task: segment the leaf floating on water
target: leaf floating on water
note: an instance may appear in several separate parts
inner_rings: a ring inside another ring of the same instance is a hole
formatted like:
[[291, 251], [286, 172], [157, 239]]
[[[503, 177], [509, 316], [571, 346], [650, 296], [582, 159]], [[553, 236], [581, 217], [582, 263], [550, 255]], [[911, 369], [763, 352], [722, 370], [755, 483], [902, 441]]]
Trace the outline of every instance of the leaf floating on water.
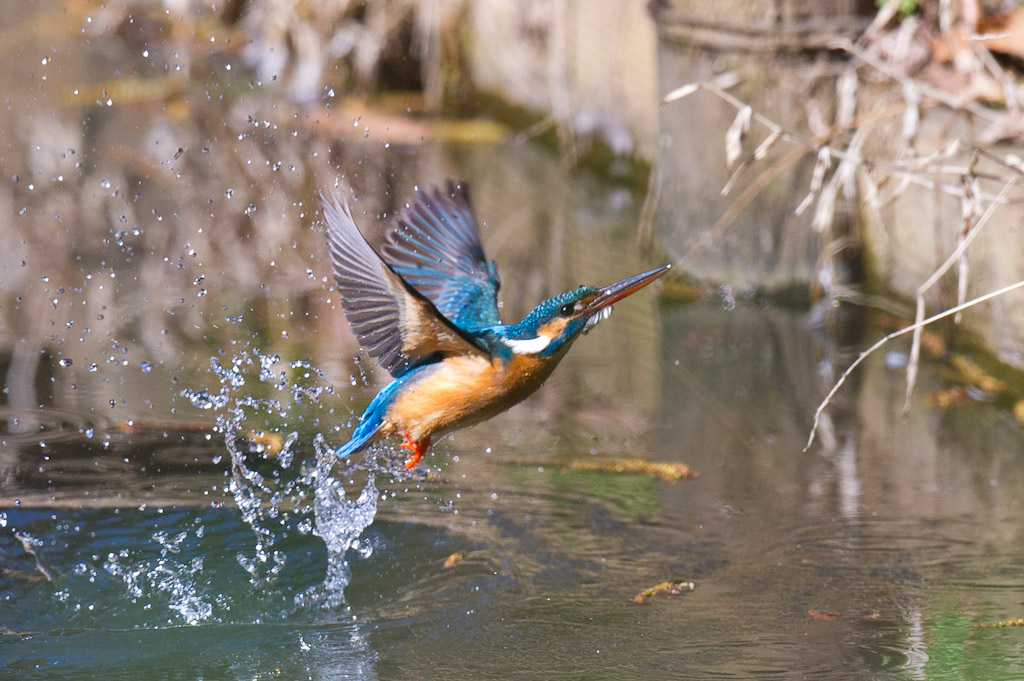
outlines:
[[509, 465], [550, 468], [557, 468], [581, 471], [601, 472], [623, 474], [638, 474], [645, 475], [670, 482], [693, 479], [699, 477], [700, 473], [684, 463], [662, 462], [650, 462], [641, 458], [629, 459], [575, 459], [567, 462], [527, 460], [517, 460], [507, 461]]
[[246, 436], [251, 444], [261, 448], [261, 452], [266, 455], [273, 457], [280, 453], [283, 447], [283, 438], [279, 433], [254, 431], [250, 431]]
[[[700, 473], [684, 463], [662, 462], [650, 462], [640, 458], [605, 460], [577, 459], [568, 463], [567, 467], [573, 470], [634, 474], [641, 474], [671, 482], [699, 477]], [[544, 464], [548, 465], [560, 465], [558, 464]]]
[[693, 591], [696, 588], [694, 582], [683, 580], [669, 580], [658, 584], [641, 592], [634, 597], [634, 602], [638, 604], [644, 604], [650, 598], [655, 596], [672, 597]]
[[449, 569], [454, 567], [465, 559], [465, 552], [461, 551], [458, 551], [448, 556], [444, 562], [443, 567], [445, 569]]
[[1014, 619], [1004, 620], [993, 623], [983, 623], [978, 626], [984, 628], [998, 628], [1019, 627], [1024, 626], [1024, 618], [1018, 618]]
[[820, 621], [834, 621], [839, 619], [839, 615], [823, 611], [812, 609], [808, 609], [807, 613], [812, 619]]

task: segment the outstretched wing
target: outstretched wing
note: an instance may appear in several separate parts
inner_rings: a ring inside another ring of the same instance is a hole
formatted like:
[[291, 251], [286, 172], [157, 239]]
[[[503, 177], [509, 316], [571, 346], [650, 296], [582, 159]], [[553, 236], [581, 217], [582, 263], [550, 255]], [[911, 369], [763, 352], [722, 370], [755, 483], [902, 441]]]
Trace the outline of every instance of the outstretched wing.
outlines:
[[477, 225], [472, 213], [466, 187], [449, 181], [446, 194], [436, 187], [431, 192], [421, 191], [401, 212], [395, 226], [388, 230], [382, 252], [388, 263], [404, 280], [432, 302], [441, 314], [459, 328], [470, 333], [501, 323], [497, 305], [497, 294], [500, 284], [495, 264], [486, 262]]
[[459, 329], [442, 316], [430, 301], [407, 284], [390, 266], [385, 263], [358, 231], [347, 203], [321, 194], [325, 221], [329, 256], [344, 312], [362, 347], [393, 376], [398, 377], [413, 367], [448, 354], [484, 353]]

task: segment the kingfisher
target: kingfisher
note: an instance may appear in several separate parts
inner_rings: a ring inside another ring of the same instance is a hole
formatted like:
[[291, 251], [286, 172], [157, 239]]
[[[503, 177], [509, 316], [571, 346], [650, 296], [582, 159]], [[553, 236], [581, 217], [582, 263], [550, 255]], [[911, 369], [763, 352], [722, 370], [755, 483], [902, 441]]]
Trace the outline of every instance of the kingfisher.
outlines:
[[517, 324], [503, 325], [496, 302], [500, 283], [495, 262], [487, 262], [466, 186], [449, 181], [446, 189], [418, 190], [385, 234], [379, 251], [374, 249], [357, 228], [347, 201], [321, 193], [329, 258], [344, 313], [362, 348], [394, 378], [377, 394], [361, 416], [350, 440], [335, 451], [340, 460], [362, 449], [377, 439], [399, 433], [404, 437], [400, 447], [410, 452], [404, 468], [413, 469], [430, 447], [433, 438], [489, 419], [528, 397], [543, 384], [576, 339], [610, 315], [612, 305], [668, 272], [668, 264], [602, 287], [582, 286], [543, 301]]

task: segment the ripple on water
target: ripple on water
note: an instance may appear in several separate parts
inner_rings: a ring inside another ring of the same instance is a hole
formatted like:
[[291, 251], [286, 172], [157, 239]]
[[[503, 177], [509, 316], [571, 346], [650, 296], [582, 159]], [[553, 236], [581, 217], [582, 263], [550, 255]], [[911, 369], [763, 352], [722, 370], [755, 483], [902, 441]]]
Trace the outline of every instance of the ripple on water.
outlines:
[[118, 432], [116, 420], [94, 411], [55, 406], [33, 409], [0, 405], [0, 434], [6, 446], [26, 452], [43, 450], [70, 443], [79, 443], [90, 440], [101, 441], [103, 435]]

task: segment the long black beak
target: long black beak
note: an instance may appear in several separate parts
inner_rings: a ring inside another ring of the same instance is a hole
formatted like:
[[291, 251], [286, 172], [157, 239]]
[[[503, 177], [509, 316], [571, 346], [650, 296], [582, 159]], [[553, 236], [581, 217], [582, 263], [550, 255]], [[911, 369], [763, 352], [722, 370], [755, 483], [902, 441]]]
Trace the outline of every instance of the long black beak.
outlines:
[[671, 268], [671, 264], [666, 265], [629, 277], [615, 283], [600, 288], [595, 298], [589, 302], [579, 316], [591, 315], [628, 296], [646, 286], [663, 275]]

